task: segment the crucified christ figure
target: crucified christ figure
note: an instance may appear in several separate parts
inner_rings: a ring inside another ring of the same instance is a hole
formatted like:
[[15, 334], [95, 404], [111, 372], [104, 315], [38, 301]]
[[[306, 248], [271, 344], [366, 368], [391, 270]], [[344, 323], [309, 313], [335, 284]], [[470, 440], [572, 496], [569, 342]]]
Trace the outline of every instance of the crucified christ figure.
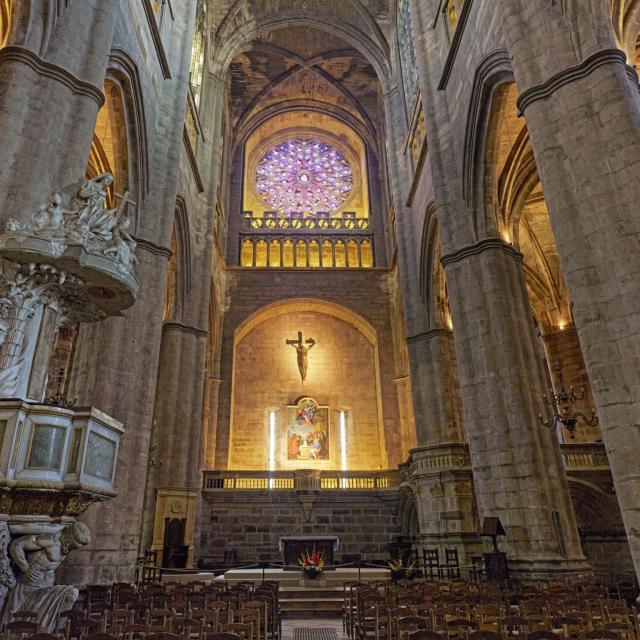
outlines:
[[297, 353], [297, 364], [303, 385], [306, 379], [308, 367], [308, 352], [316, 343], [313, 338], [309, 338], [305, 341], [303, 341], [302, 332], [298, 332], [298, 337], [295, 339], [286, 340], [286, 344], [294, 347]]

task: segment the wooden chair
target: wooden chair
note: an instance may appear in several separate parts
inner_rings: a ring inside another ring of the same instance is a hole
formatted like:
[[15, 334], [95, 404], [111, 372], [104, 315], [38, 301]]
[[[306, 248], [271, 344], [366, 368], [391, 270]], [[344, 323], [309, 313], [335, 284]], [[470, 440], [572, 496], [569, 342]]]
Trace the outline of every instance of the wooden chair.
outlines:
[[407, 636], [408, 640], [445, 640], [446, 636], [435, 631], [426, 629], [419, 629], [412, 632]]
[[472, 620], [465, 618], [454, 618], [447, 620], [446, 625], [447, 631], [450, 638], [454, 637], [464, 639], [471, 631], [475, 631], [478, 627], [478, 623]]
[[516, 637], [522, 637], [527, 634], [530, 630], [528, 621], [524, 618], [519, 616], [507, 616], [499, 620], [499, 629], [504, 638]]
[[148, 629], [146, 625], [136, 624], [128, 624], [120, 629], [120, 635], [122, 640], [143, 640], [146, 636], [148, 632]]
[[502, 636], [498, 633], [494, 631], [488, 630], [479, 630], [470, 632], [467, 636], [467, 640], [502, 640]]
[[157, 632], [155, 633], [151, 633], [146, 636], [145, 640], [183, 640], [179, 635], [169, 632]]
[[37, 623], [29, 620], [16, 620], [5, 624], [4, 635], [5, 640], [22, 640], [28, 636], [36, 634], [38, 627]]
[[53, 634], [47, 633], [41, 632], [43, 633], [37, 633], [26, 637], [25, 640], [59, 640], [59, 636]]
[[66, 625], [65, 636], [66, 640], [70, 640], [71, 638], [75, 638], [79, 640], [83, 637], [90, 634], [98, 633], [100, 624], [97, 620], [86, 618], [69, 618]]
[[101, 632], [96, 633], [85, 636], [84, 640], [118, 640], [118, 636], [107, 633]]
[[616, 631], [604, 628], [592, 629], [594, 630], [586, 631], [583, 635], [583, 640], [622, 640], [621, 634]]
[[574, 616], [557, 616], [549, 618], [552, 630], [561, 629], [565, 638], [580, 638], [585, 630], [585, 624], [582, 618]]
[[202, 635], [202, 640], [241, 640], [241, 636], [237, 634], [230, 632], [219, 632], [215, 633], [206, 633]]
[[253, 628], [251, 624], [237, 623], [229, 623], [221, 626], [221, 632], [230, 632], [240, 636], [241, 640], [254, 640], [253, 635]]
[[400, 640], [405, 640], [410, 633], [422, 629], [429, 629], [430, 625], [430, 620], [419, 616], [410, 615], [408, 616], [401, 617], [396, 620], [396, 627], [395, 636]]
[[529, 633], [525, 636], [525, 640], [558, 640], [559, 636], [550, 630], [537, 630]]

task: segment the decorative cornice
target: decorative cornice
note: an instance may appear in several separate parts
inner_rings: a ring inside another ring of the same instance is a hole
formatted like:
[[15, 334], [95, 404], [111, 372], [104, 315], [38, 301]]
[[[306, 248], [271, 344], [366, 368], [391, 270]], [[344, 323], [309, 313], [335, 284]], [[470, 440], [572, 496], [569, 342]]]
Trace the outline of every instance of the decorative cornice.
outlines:
[[515, 249], [512, 245], [506, 243], [498, 238], [487, 238], [477, 243], [446, 255], [442, 256], [441, 261], [442, 266], [445, 267], [453, 263], [459, 262], [471, 256], [478, 255], [488, 250], [499, 250], [512, 257], [517, 261], [522, 262], [523, 258], [522, 254]]
[[195, 335], [199, 337], [208, 337], [208, 331], [199, 328], [173, 321], [165, 321], [162, 326], [163, 331], [176, 330], [181, 332], [190, 334]]
[[[584, 78], [591, 74], [594, 70], [606, 64], [617, 63], [624, 65], [628, 70], [630, 69], [626, 63], [626, 56], [624, 52], [618, 49], [605, 49], [595, 53], [588, 57], [579, 64], [568, 68], [556, 74], [543, 83], [532, 87], [524, 91], [517, 100], [517, 107], [520, 116], [524, 115], [525, 110], [533, 103], [539, 100], [548, 98], [556, 91], [562, 87], [573, 82]], [[635, 77], [637, 82], [637, 74], [631, 70]]]
[[135, 240], [137, 244], [137, 248], [145, 251], [154, 255], [161, 256], [168, 260], [172, 257], [172, 252], [169, 248], [160, 246], [150, 241], [135, 237]]
[[407, 337], [406, 342], [409, 344], [415, 344], [423, 341], [432, 339], [436, 337], [443, 336], [452, 336], [452, 331], [444, 328], [437, 328], [424, 332], [411, 336]]
[[[473, 0], [466, 0], [462, 7], [454, 35], [451, 42], [449, 52], [447, 56], [440, 81], [438, 85], [438, 90], [444, 90], [446, 87], [451, 74], [460, 45], [465, 27], [466, 26], [473, 2]], [[439, 13], [440, 17], [444, 14]]]
[[65, 86], [75, 94], [90, 98], [95, 101], [99, 108], [103, 106], [105, 102], [105, 98], [101, 89], [88, 82], [81, 80], [66, 70], [43, 60], [36, 54], [29, 50], [18, 46], [8, 46], [0, 49], [0, 64], [11, 61], [19, 62], [28, 66], [40, 76], [52, 79], [57, 81]]

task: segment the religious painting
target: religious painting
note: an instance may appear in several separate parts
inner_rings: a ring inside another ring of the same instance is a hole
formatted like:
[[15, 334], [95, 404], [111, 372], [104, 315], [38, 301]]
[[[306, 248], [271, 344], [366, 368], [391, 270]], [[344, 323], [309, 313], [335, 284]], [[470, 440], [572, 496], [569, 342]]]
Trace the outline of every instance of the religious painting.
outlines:
[[286, 414], [287, 436], [287, 459], [303, 461], [325, 461], [329, 459], [329, 414], [328, 407], [319, 406], [317, 402], [309, 397], [303, 397], [294, 405], [287, 406]]

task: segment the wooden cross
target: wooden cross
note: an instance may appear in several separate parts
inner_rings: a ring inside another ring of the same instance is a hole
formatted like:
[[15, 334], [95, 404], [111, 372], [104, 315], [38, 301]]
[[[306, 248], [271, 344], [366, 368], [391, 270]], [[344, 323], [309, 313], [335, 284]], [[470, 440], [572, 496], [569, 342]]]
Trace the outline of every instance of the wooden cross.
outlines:
[[310, 338], [303, 342], [302, 334], [299, 330], [297, 339], [287, 339], [286, 342], [287, 345], [291, 345], [297, 348], [301, 347], [305, 344], [309, 344], [311, 346], [315, 345], [315, 339]]
[[118, 193], [114, 193], [114, 197], [121, 200], [118, 207], [115, 217], [118, 219], [120, 219], [124, 211], [125, 207], [129, 204], [136, 206], [135, 202], [129, 199], [130, 192], [126, 189], [123, 194]]

